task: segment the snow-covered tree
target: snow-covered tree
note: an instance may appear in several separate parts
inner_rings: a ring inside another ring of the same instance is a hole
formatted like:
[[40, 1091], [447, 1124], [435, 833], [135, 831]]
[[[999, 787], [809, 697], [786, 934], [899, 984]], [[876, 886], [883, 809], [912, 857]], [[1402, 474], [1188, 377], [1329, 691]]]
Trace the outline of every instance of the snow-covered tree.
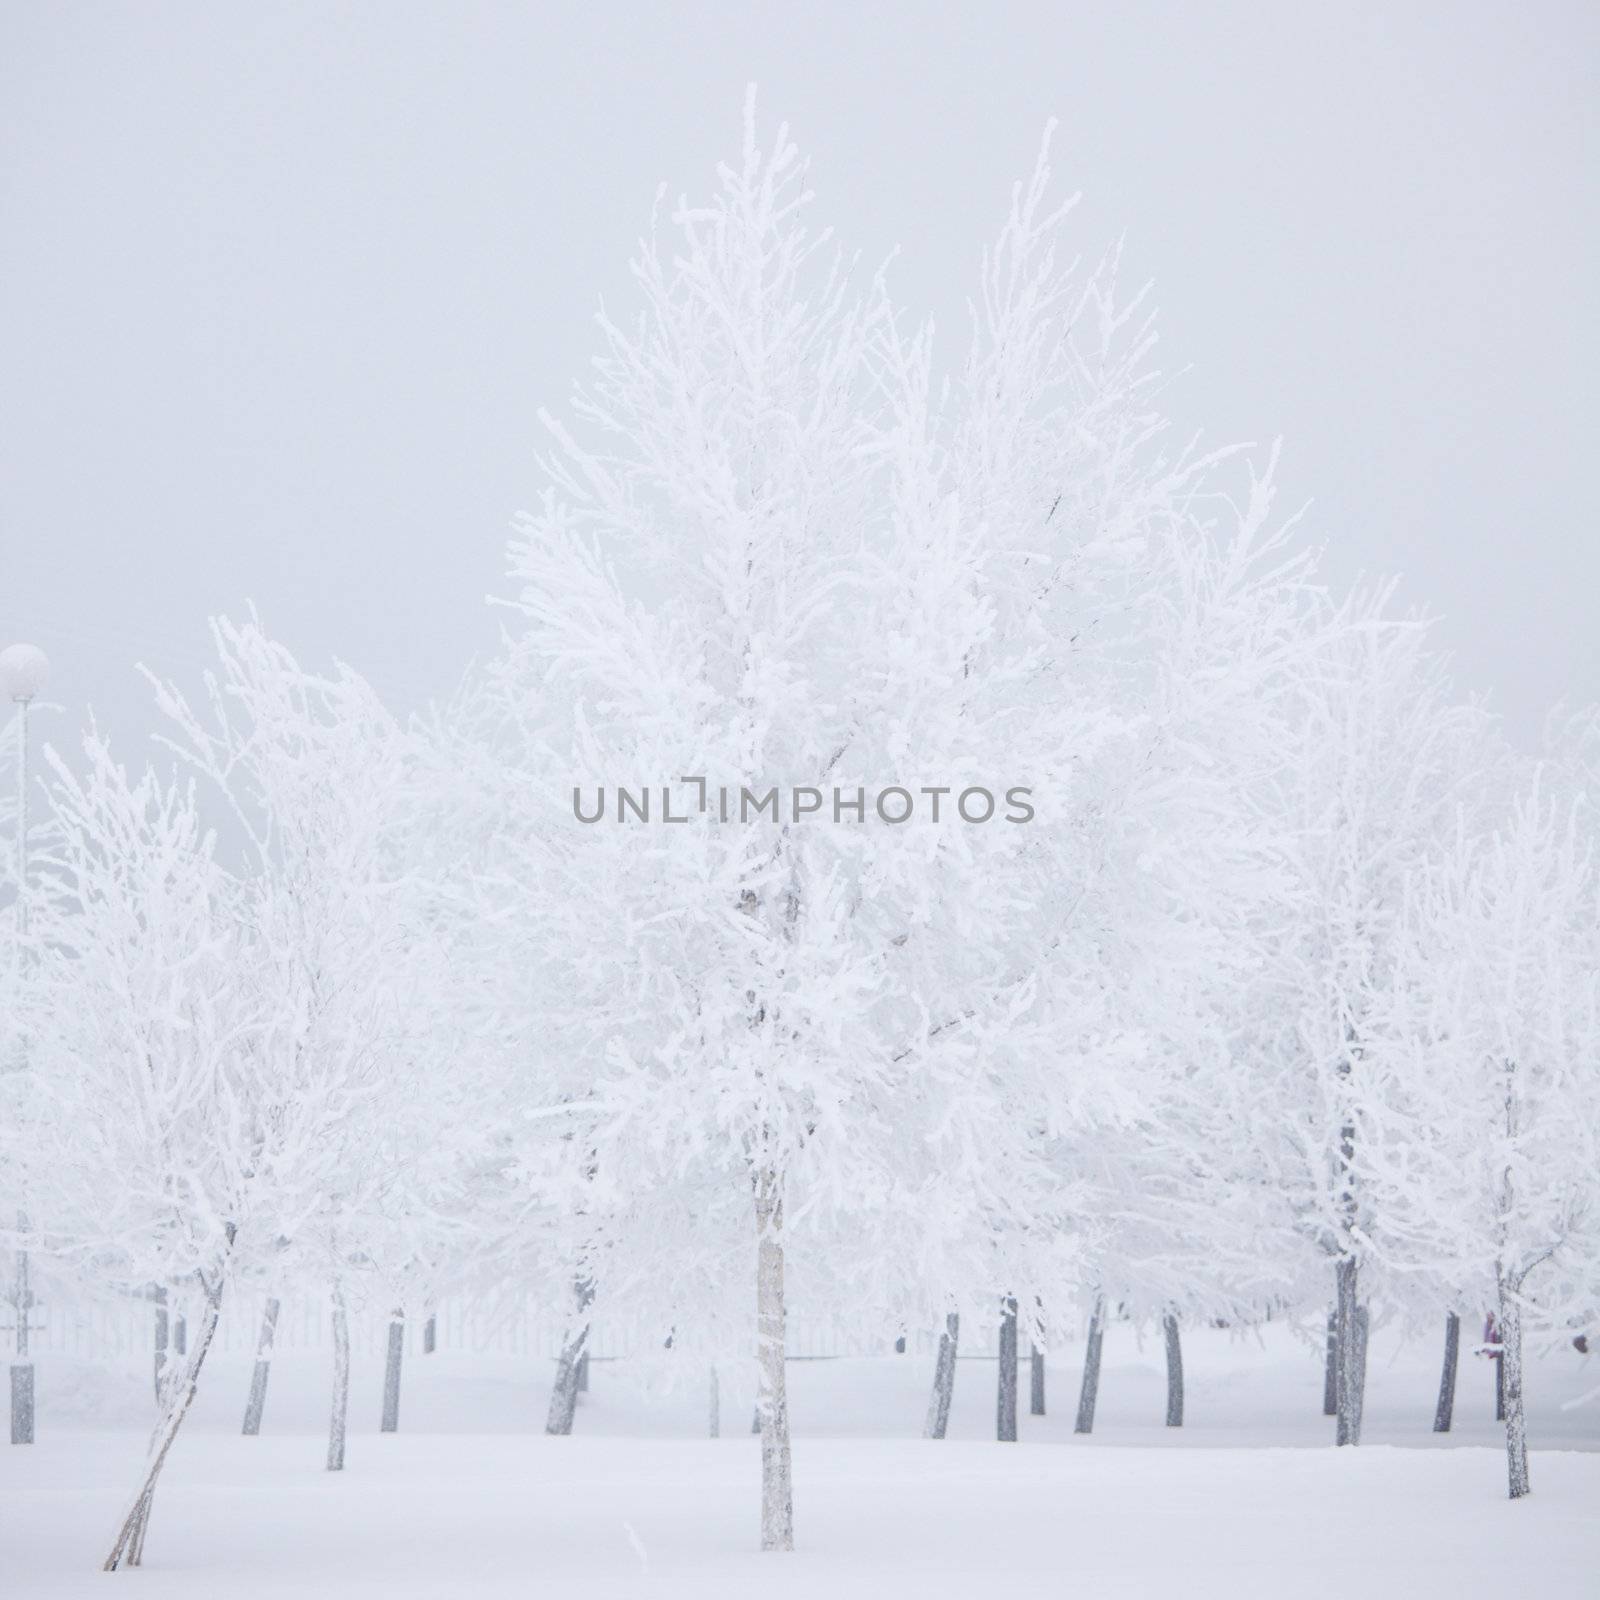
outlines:
[[1485, 835], [1463, 822], [1448, 848], [1415, 872], [1408, 886], [1387, 1026], [1376, 1031], [1375, 1062], [1401, 1085], [1381, 1106], [1364, 1107], [1358, 1129], [1364, 1182], [1386, 1198], [1373, 1244], [1401, 1265], [1492, 1305], [1502, 1369], [1510, 1490], [1513, 1499], [1529, 1492], [1523, 1389], [1524, 1327], [1569, 1335], [1594, 1315], [1593, 1268], [1600, 1255], [1600, 1078], [1600, 910], [1593, 836], [1582, 827], [1582, 807], [1549, 800], [1536, 774], [1497, 828]]
[[1244, 1009], [1263, 1180], [1275, 1189], [1306, 1243], [1334, 1265], [1337, 1443], [1359, 1444], [1367, 1341], [1375, 1197], [1363, 1192], [1359, 1144], [1364, 1120], [1380, 1117], [1397, 1086], [1388, 1057], [1373, 1046], [1396, 981], [1396, 938], [1407, 882], [1438, 853], [1460, 810], [1495, 792], [1499, 759], [1484, 716], [1474, 707], [1453, 703], [1441, 660], [1430, 653], [1423, 623], [1386, 614], [1387, 592], [1377, 591], [1348, 601], [1345, 620], [1302, 673], [1299, 706], [1283, 727], [1283, 758], [1268, 801], [1285, 839], [1281, 858], [1295, 893], [1287, 911], [1262, 929], [1262, 947], [1274, 955]]
[[[1068, 472], [1065, 456], [1095, 447], [1070, 431], [1066, 397], [1040, 396], [1032, 366], [1086, 307], [1067, 302], [1038, 238], [1060, 222], [1040, 209], [1044, 177], [1018, 198], [1034, 284], [1028, 349], [1001, 369], [1014, 384], [993, 413], [986, 377], [975, 371], [954, 419], [938, 413], [930, 340], [903, 331], [881, 276], [858, 292], [825, 239], [807, 232], [803, 171], [784, 133], [768, 156], [757, 150], [752, 116], [739, 164], [710, 205], [680, 205], [672, 254], [647, 240], [634, 267], [646, 306], [635, 328], [603, 319], [604, 350], [573, 427], [551, 421], [553, 484], [512, 547], [516, 601], [528, 624], [515, 647], [555, 765], [539, 796], [563, 827], [550, 840], [550, 881], [560, 890], [539, 901], [563, 976], [549, 1023], [571, 1067], [574, 1104], [592, 1104], [571, 1157], [586, 1173], [577, 1274], [594, 1285], [596, 1315], [625, 1283], [634, 1301], [662, 1307], [753, 1223], [764, 1467], [763, 1546], [792, 1542], [783, 1372], [786, 1249], [829, 1239], [847, 1214], [881, 1248], [833, 1266], [867, 1287], [886, 1309], [906, 1300], [909, 1262], [937, 1266], [943, 1203], [983, 1210], [975, 1184], [1026, 1206], [1016, 1184], [1036, 1142], [1016, 1114], [1050, 1119], [1057, 1041], [1029, 1014], [1064, 890], [1053, 888], [1029, 822], [1060, 813], [1077, 768], [1107, 737], [1115, 718], [1050, 662], [1071, 654], [1080, 567], [1117, 592], [1141, 558], [1127, 529], [1100, 529], [1103, 564], [1079, 563], [1091, 533], [1094, 470], [1103, 491], [1123, 470], [1114, 461]], [[661, 1233], [663, 1192], [693, 1196], [692, 1232]], [[1002, 1246], [984, 1265], [996, 1291], [1030, 1299]], [[916, 1286], [928, 1301], [977, 1282], [935, 1272]], [[1029, 458], [1054, 447], [1063, 468], [1049, 494], [1047, 463]]]
[[[271, 1027], [263, 1042], [287, 1092], [305, 1102], [328, 1096], [318, 1165], [324, 1180], [314, 1211], [250, 1265], [269, 1280], [291, 1273], [321, 1284], [341, 1331], [351, 1311], [371, 1303], [389, 1309], [432, 1302], [446, 1284], [452, 1251], [471, 1231], [457, 1204], [456, 1171], [466, 1157], [471, 1064], [462, 1060], [446, 980], [449, 971], [426, 883], [418, 874], [413, 743], [361, 677], [343, 666], [326, 675], [306, 671], [251, 616], [244, 624], [212, 623], [217, 658], [200, 712], [168, 685], [158, 696], [173, 729], [167, 740], [227, 804], [248, 842], [238, 910], [254, 957], [250, 977]], [[330, 1465], [343, 1465], [347, 1338], [337, 1336]], [[399, 1342], [392, 1333], [385, 1392], [386, 1427], [398, 1412]], [[393, 1325], [403, 1339], [403, 1309]]]
[[39, 1066], [35, 1095], [39, 1110], [26, 1176], [46, 1223], [43, 1242], [57, 1257], [134, 1292], [153, 1282], [196, 1286], [202, 1314], [183, 1366], [168, 1376], [147, 1467], [106, 1565], [138, 1564], [156, 1478], [191, 1401], [241, 1249], [280, 1230], [286, 1200], [282, 1176], [297, 1165], [313, 1133], [307, 1114], [274, 1086], [261, 1045], [262, 1014], [244, 975], [247, 965], [238, 911], [239, 885], [219, 864], [189, 788], [125, 775], [98, 736], [90, 734], [80, 775], [53, 759], [55, 834], [44, 867], [45, 895], [27, 1000]]

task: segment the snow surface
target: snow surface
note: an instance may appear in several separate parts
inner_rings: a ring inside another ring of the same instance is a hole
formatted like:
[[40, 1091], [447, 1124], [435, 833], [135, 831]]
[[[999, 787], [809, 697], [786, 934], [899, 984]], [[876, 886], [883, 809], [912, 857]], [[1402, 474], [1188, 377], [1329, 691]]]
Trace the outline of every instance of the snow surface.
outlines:
[[1533, 1496], [1508, 1503], [1488, 1363], [1464, 1355], [1452, 1449], [1430, 1435], [1435, 1351], [1376, 1338], [1365, 1445], [1332, 1450], [1314, 1350], [1279, 1328], [1263, 1344], [1210, 1331], [1187, 1338], [1189, 1428], [1162, 1427], [1161, 1350], [1109, 1330], [1096, 1435], [1072, 1436], [1078, 1346], [1049, 1365], [1050, 1416], [1022, 1416], [1019, 1445], [993, 1442], [994, 1363], [960, 1362], [949, 1440], [918, 1439], [930, 1365], [923, 1355], [791, 1363], [798, 1548], [792, 1557], [757, 1552], [758, 1459], [738, 1378], [724, 1380], [722, 1440], [703, 1440], [704, 1393], [697, 1383], [649, 1396], [630, 1379], [627, 1364], [596, 1362], [572, 1439], [540, 1434], [551, 1365], [453, 1352], [407, 1357], [399, 1436], [378, 1435], [382, 1361], [372, 1352], [354, 1362], [350, 1465], [342, 1476], [322, 1472], [326, 1356], [302, 1350], [278, 1358], [262, 1438], [237, 1435], [250, 1369], [239, 1356], [219, 1362], [161, 1482], [143, 1574], [103, 1575], [96, 1568], [134, 1478], [149, 1417], [136, 1372], [55, 1360], [42, 1372], [39, 1443], [0, 1453], [0, 1573], [8, 1600], [103, 1596], [123, 1582], [166, 1600], [263, 1600], [267, 1597], [687, 1596], [970, 1597], [1000, 1581], [1008, 1595], [1424, 1596], [1483, 1592], [1592, 1595], [1600, 1554], [1600, 1412], [1559, 1407], [1595, 1382], [1594, 1361], [1558, 1352], [1532, 1368]]

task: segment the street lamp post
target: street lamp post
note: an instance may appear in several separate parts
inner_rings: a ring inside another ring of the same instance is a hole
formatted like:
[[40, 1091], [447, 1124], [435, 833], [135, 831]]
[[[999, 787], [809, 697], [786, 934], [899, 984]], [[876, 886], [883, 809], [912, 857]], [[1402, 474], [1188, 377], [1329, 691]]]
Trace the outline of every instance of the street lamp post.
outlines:
[[[16, 975], [20, 984], [27, 956], [28, 916], [28, 828], [27, 817], [28, 713], [31, 702], [44, 686], [49, 666], [44, 653], [33, 645], [15, 644], [0, 652], [0, 690], [17, 706], [16, 727], [17, 805], [16, 816]], [[12, 1444], [31, 1444], [34, 1438], [34, 1368], [30, 1356], [30, 1319], [33, 1302], [27, 1249], [17, 1251], [14, 1295], [17, 1361], [10, 1366], [10, 1435]], [[27, 1217], [19, 1210], [17, 1231], [26, 1237]], [[26, 1036], [24, 1032], [20, 1067], [26, 1068]]]

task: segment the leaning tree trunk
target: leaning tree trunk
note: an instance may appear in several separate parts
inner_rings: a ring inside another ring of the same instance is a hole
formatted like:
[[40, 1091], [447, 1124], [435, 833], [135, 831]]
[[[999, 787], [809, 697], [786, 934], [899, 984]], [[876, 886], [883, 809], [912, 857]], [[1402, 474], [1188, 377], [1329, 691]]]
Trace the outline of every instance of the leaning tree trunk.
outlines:
[[1074, 1431], [1080, 1434], [1092, 1434], [1096, 1407], [1100, 1372], [1104, 1314], [1104, 1297], [1097, 1297], [1091, 1316], [1086, 1346], [1085, 1359]]
[[565, 1436], [572, 1434], [576, 1411], [581, 1363], [589, 1331], [586, 1321], [569, 1330], [560, 1352], [547, 1415], [546, 1433], [550, 1435]]
[[584, 1314], [594, 1294], [588, 1282], [580, 1279], [573, 1285], [579, 1318], [569, 1327], [560, 1353], [547, 1416], [546, 1432], [551, 1435], [570, 1436], [574, 1423], [578, 1396], [581, 1386], [590, 1328], [588, 1318]]
[[924, 1430], [924, 1437], [931, 1439], [945, 1438], [951, 1404], [959, 1339], [959, 1313], [947, 1313], [945, 1330], [940, 1335], [933, 1385]]
[[1326, 1337], [1323, 1412], [1325, 1416], [1333, 1417], [1337, 1416], [1337, 1369], [1338, 1363], [1337, 1310], [1330, 1310], [1327, 1321]]
[[333, 1292], [332, 1328], [334, 1348], [334, 1360], [329, 1442], [326, 1467], [328, 1471], [343, 1471], [346, 1441], [350, 1363], [350, 1348], [347, 1312], [341, 1286], [335, 1285]]
[[790, 1551], [794, 1548], [791, 1450], [786, 1395], [786, 1315], [782, 1237], [783, 1205], [780, 1176], [767, 1167], [757, 1173], [755, 1187], [755, 1215], [758, 1244], [757, 1269], [757, 1315], [759, 1378], [758, 1407], [761, 1423], [762, 1487], [761, 1548], [765, 1551]]
[[1517, 1297], [1518, 1285], [1500, 1276], [1498, 1328], [1500, 1349], [1498, 1365], [1502, 1377], [1509, 1489], [1509, 1498], [1523, 1498], [1530, 1492], [1523, 1393], [1523, 1375], [1521, 1305]]
[[405, 1332], [405, 1311], [401, 1308], [394, 1311], [389, 1325], [386, 1358], [381, 1427], [382, 1432], [393, 1433], [398, 1430], [399, 1407]]
[[280, 1311], [280, 1300], [272, 1296], [265, 1304], [262, 1323], [258, 1339], [258, 1348], [242, 1431], [245, 1436], [258, 1436], [261, 1426], [273, 1352], [276, 1322]]
[[578, 1361], [576, 1376], [576, 1391], [581, 1394], [589, 1392], [590, 1352], [586, 1347]]
[[145, 1475], [120, 1526], [112, 1548], [102, 1567], [106, 1572], [140, 1564], [157, 1481], [170, 1448], [195, 1397], [198, 1377], [216, 1330], [221, 1304], [222, 1273], [219, 1269], [214, 1288], [207, 1289], [198, 1337], [180, 1378], [167, 1386], [162, 1414], [151, 1439]]
[[1433, 1431], [1437, 1433], [1451, 1432], [1458, 1367], [1460, 1322], [1458, 1314], [1452, 1311], [1447, 1314], [1443, 1361]]
[[1364, 1401], [1367, 1309], [1359, 1302], [1359, 1261], [1354, 1255], [1343, 1255], [1336, 1264], [1337, 1378], [1336, 1401], [1336, 1443], [1341, 1446], [1359, 1445]]
[[1175, 1314], [1168, 1313], [1164, 1319], [1167, 1389], [1166, 1427], [1182, 1427], [1184, 1418], [1184, 1379], [1179, 1325]]
[[1000, 1324], [997, 1390], [997, 1441], [1016, 1442], [1017, 1436], [1018, 1347], [1017, 1308], [1015, 1298], [1008, 1298], [1002, 1302], [1002, 1315]]
[[1030, 1415], [1041, 1416], [1046, 1415], [1045, 1352], [1036, 1342], [1031, 1345], [1030, 1372]]

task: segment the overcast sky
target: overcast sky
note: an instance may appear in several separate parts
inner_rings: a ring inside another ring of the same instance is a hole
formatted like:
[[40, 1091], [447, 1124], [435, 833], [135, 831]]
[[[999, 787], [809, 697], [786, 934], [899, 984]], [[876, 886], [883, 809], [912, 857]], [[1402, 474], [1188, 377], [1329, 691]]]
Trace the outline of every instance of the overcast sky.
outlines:
[[1590, 475], [1597, 434], [1597, 127], [1600, 8], [1591, 3], [1187, 4], [716, 4], [96, 3], [2, 0], [0, 19], [0, 643], [31, 638], [54, 658], [53, 697], [133, 738], [153, 724], [133, 661], [188, 676], [205, 655], [205, 617], [256, 600], [269, 627], [313, 661], [341, 654], [404, 707], [453, 683], [466, 656], [489, 645], [508, 519], [535, 499], [536, 408], [560, 405], [592, 349], [591, 312], [628, 304], [627, 259], [658, 183], [703, 194], [718, 159], [736, 151], [743, 86], [755, 79], [764, 117], [786, 118], [812, 159], [819, 214], [872, 261], [900, 244], [900, 296], [931, 311], [956, 352], [977, 256], [1054, 115], [1058, 175], [1085, 195], [1077, 223], [1086, 254], [1124, 232], [1131, 275], [1156, 280], [1164, 370], [1189, 369], [1168, 402], [1178, 424], [1220, 441], [1285, 437], [1283, 481], [1341, 584], [1363, 571], [1401, 571], [1405, 599], [1437, 609], [1462, 687], [1491, 692], [1527, 742], [1555, 698], [1600, 699], [1600, 567]]

